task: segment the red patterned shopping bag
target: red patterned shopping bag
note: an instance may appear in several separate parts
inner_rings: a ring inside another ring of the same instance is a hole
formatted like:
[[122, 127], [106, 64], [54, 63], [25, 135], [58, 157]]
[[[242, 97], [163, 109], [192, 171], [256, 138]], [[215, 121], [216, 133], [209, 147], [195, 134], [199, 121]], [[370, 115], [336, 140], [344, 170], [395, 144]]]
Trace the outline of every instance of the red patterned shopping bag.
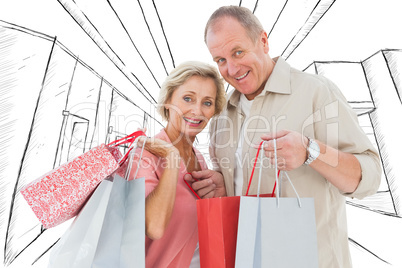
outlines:
[[112, 142], [108, 144], [102, 144], [88, 151], [82, 155], [62, 165], [25, 186], [20, 191], [35, 214], [45, 228], [51, 228], [77, 215], [81, 208], [101, 181], [114, 172], [120, 166], [124, 164], [130, 150], [123, 157], [118, 148], [119, 145], [126, 144], [132, 144], [137, 137], [145, 135], [142, 131], [137, 131], [126, 137]]

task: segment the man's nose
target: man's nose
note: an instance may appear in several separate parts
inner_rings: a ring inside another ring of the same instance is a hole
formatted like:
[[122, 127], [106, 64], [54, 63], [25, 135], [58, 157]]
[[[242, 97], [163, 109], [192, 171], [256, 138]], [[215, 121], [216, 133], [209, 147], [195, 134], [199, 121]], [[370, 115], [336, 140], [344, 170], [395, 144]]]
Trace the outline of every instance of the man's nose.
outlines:
[[230, 76], [234, 76], [237, 75], [238, 71], [239, 71], [239, 67], [237, 63], [233, 61], [228, 61], [227, 63], [228, 69], [228, 73]]

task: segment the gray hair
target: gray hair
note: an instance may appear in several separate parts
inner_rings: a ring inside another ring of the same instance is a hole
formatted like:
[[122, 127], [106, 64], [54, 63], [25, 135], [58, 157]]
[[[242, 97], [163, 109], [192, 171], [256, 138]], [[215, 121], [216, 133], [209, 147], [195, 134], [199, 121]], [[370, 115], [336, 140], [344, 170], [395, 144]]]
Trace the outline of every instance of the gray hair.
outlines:
[[234, 6], [222, 6], [215, 11], [210, 17], [206, 25], [204, 32], [204, 41], [206, 44], [207, 33], [210, 28], [213, 27], [218, 20], [223, 17], [230, 17], [236, 19], [246, 30], [251, 40], [255, 42], [257, 41], [261, 33], [264, 29], [261, 23], [257, 17], [248, 9], [244, 7]]

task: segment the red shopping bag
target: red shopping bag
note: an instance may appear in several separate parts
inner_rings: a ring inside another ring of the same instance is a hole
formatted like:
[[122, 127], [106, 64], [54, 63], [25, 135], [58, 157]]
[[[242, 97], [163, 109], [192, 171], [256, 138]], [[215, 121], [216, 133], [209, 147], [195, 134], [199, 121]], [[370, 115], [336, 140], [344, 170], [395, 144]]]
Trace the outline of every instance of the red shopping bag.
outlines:
[[120, 166], [124, 164], [130, 149], [123, 158], [117, 146], [128, 143], [132, 144], [137, 137], [145, 135], [142, 131], [138, 131], [121, 139], [112, 142], [107, 145], [103, 144], [92, 149], [44, 175], [25, 186], [20, 191], [38, 219], [39, 219], [45, 228], [51, 228], [77, 215], [81, 208], [101, 181], [114, 172]]
[[[225, 197], [201, 199], [188, 183], [185, 179], [184, 181], [197, 198], [197, 208], [198, 230], [199, 242], [200, 262], [201, 268], [231, 268], [235, 267], [236, 249], [238, 226], [238, 221], [240, 201], [240, 196]], [[254, 173], [258, 155], [261, 147], [260, 143], [254, 163], [253, 169], [250, 178], [246, 195], [248, 195], [249, 190]], [[271, 194], [261, 194], [260, 197], [275, 197], [275, 193], [276, 182]]]
[[213, 267], [225, 268], [234, 267], [235, 261], [239, 208], [240, 202], [240, 196], [233, 196], [231, 197], [223, 197], [197, 200], [197, 207], [198, 229], [199, 241], [200, 263], [200, 267]]

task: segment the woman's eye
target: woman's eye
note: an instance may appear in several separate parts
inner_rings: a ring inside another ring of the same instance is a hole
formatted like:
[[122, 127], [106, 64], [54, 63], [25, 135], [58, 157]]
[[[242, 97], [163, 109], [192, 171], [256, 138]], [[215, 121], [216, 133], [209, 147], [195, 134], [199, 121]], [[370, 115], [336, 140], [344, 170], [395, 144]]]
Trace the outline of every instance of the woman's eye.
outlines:
[[184, 101], [189, 102], [191, 101], [191, 98], [189, 97], [184, 97], [184, 99], [183, 97]]
[[211, 106], [212, 104], [212, 102], [208, 101], [204, 103], [206, 106]]

